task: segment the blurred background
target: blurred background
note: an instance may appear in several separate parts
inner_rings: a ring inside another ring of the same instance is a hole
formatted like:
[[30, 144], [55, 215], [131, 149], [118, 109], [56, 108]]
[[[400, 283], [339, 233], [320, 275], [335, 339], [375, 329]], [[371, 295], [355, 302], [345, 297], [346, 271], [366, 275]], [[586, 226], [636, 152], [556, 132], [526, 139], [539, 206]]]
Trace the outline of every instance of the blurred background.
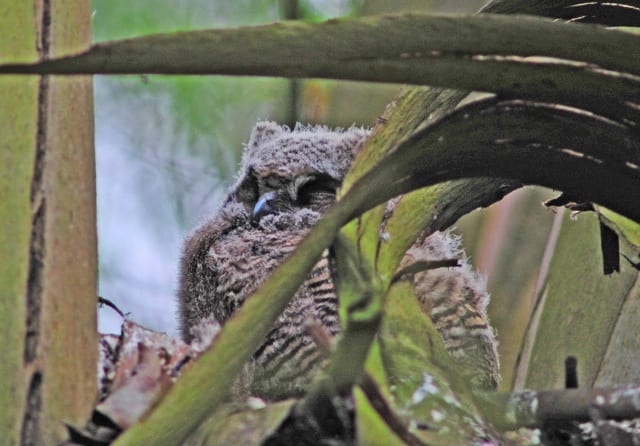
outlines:
[[[115, 303], [134, 320], [150, 328], [175, 334], [177, 328], [175, 297], [180, 248], [185, 235], [207, 216], [215, 212], [237, 172], [242, 147], [257, 119], [270, 119], [285, 123], [296, 122], [323, 123], [331, 126], [372, 125], [401, 86], [317, 80], [294, 81], [251, 77], [96, 76], [95, 86], [100, 295]], [[536, 286], [536, 278], [554, 216], [539, 205], [551, 192], [530, 189], [517, 192], [490, 209], [475, 212], [456, 224], [473, 263], [486, 276], [493, 297], [489, 312], [499, 335], [504, 381], [508, 385]], [[380, 0], [306, 0], [291, 1], [263, 0], [136, 0], [92, 0], [94, 41], [122, 39], [151, 33], [269, 23], [291, 17], [319, 21], [334, 17], [405, 11], [440, 12], [476, 12], [487, 0], [384, 1]], [[99, 309], [99, 331], [119, 333], [121, 318], [107, 307]]]

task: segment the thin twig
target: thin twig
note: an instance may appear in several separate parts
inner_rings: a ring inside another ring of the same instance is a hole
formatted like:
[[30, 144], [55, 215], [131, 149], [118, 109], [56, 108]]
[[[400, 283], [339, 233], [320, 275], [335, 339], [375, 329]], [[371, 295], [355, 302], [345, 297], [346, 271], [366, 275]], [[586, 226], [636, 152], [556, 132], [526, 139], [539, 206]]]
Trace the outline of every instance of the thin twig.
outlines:
[[379, 390], [375, 381], [366, 371], [359, 386], [368, 399], [372, 406], [385, 422], [390, 429], [408, 446], [424, 446], [425, 444], [416, 436], [409, 431], [407, 427], [407, 423], [399, 417], [393, 409], [389, 405], [384, 397]]
[[102, 306], [103, 305], [105, 305], [110, 308], [117, 312], [124, 320], [126, 317], [125, 313], [122, 312], [111, 300], [98, 296], [98, 304]]
[[424, 261], [417, 261], [407, 266], [396, 272], [392, 280], [392, 284], [400, 280], [403, 276], [416, 274], [428, 270], [446, 267], [459, 267], [460, 263], [458, 259], [453, 258], [453, 259], [430, 260]]

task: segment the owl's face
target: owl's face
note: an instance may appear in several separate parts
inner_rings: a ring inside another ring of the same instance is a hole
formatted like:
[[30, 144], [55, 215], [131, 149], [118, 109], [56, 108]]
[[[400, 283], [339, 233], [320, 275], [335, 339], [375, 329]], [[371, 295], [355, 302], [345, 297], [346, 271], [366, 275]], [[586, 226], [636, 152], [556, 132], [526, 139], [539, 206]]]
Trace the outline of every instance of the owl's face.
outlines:
[[362, 129], [352, 128], [345, 132], [331, 131], [323, 127], [305, 127], [299, 126], [293, 131], [271, 122], [261, 122], [256, 126], [246, 147], [240, 177], [229, 197], [229, 201], [235, 201], [243, 206], [248, 220], [254, 226], [260, 226], [263, 219], [285, 218], [288, 224], [296, 225], [296, 221], [290, 221], [292, 216], [302, 217], [306, 225], [313, 224], [335, 201], [336, 194], [344, 176], [368, 132]]
[[321, 215], [334, 201], [341, 179], [334, 178], [321, 172], [311, 172], [292, 177], [273, 174], [261, 174], [252, 170], [249, 175], [238, 188], [237, 198], [245, 207], [250, 216], [251, 221], [257, 224], [264, 216], [286, 213], [295, 213], [306, 209]]
[[[180, 312], [183, 337], [187, 340], [200, 339], [201, 327], [213, 320], [220, 325], [224, 324], [244, 301], [293, 250], [335, 201], [337, 191], [355, 155], [368, 135], [368, 130], [353, 127], [344, 131], [331, 130], [323, 126], [311, 127], [298, 126], [293, 130], [271, 122], [258, 122], [245, 149], [239, 177], [223, 204], [216, 214], [193, 232], [186, 241], [181, 269]], [[338, 322], [333, 285], [315, 290], [329, 295], [332, 303], [319, 303], [317, 311], [311, 298], [314, 294], [303, 285], [287, 314], [298, 314], [304, 319], [319, 314], [334, 321], [329, 325], [337, 330]], [[326, 260], [314, 275], [316, 281], [322, 276], [330, 283]], [[290, 324], [283, 319], [277, 326], [302, 329], [303, 324]], [[282, 334], [282, 339], [290, 338], [290, 334]], [[312, 342], [305, 337], [303, 342]]]

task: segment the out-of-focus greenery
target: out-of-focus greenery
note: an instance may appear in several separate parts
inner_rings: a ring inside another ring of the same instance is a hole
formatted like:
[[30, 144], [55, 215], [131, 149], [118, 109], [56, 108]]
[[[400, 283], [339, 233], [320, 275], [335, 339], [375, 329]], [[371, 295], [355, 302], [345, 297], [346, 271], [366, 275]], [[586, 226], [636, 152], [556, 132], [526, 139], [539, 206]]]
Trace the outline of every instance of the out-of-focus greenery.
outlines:
[[[96, 131], [100, 281], [100, 293], [131, 313], [133, 318], [152, 328], [174, 331], [174, 294], [180, 245], [185, 234], [206, 216], [214, 212], [236, 174], [244, 141], [257, 120], [267, 119], [285, 122], [292, 116], [303, 122], [325, 123], [333, 126], [370, 125], [399, 87], [315, 80], [300, 81], [297, 86], [297, 108], [290, 111], [290, 80], [257, 77], [135, 76], [95, 77]], [[193, 0], [176, 2], [167, 0], [92, 0], [94, 42], [128, 38], [146, 34], [219, 27], [266, 24], [283, 19], [285, 2], [252, 0], [224, 1]], [[313, 22], [363, 12], [363, 0], [299, 0], [297, 15]], [[101, 331], [118, 331], [120, 320], [111, 311], [100, 312]]]
[[[120, 77], [98, 78], [96, 82], [107, 91], [96, 99], [98, 127], [105, 120], [118, 116], [117, 108], [134, 109], [144, 103], [163, 112], [155, 114], [143, 113], [129, 113], [119, 129], [131, 134], [132, 147], [122, 148], [131, 152], [133, 157], [141, 157], [156, 164], [157, 169], [170, 168], [181, 172], [173, 175], [186, 177], [201, 176], [207, 178], [219, 188], [232, 181], [239, 158], [240, 148], [238, 141], [242, 141], [257, 118], [278, 118], [286, 91], [286, 81], [270, 79], [246, 79], [210, 77], [151, 76], [147, 77]], [[183, 2], [141, 0], [137, 2], [93, 0], [93, 32], [95, 41], [120, 39], [146, 34], [203, 28], [266, 23], [279, 20], [278, 2], [245, 1], [227, 2], [209, 2], [201, 0]], [[187, 186], [192, 182], [186, 181], [184, 185], [176, 182], [176, 193], [173, 199], [176, 203], [176, 209], [188, 213], [179, 217], [182, 224], [190, 225], [197, 216], [188, 212], [180, 202], [185, 193], [199, 193]], [[183, 154], [194, 158], [189, 162], [205, 169], [179, 165]], [[109, 109], [109, 117], [100, 114], [105, 105], [102, 101], [118, 104]], [[200, 188], [200, 194], [210, 194], [210, 188]], [[153, 127], [166, 130], [158, 133], [152, 131]], [[168, 135], [174, 136], [172, 141], [166, 141]], [[159, 133], [163, 141], [156, 141]], [[151, 119], [156, 121], [149, 126]]]

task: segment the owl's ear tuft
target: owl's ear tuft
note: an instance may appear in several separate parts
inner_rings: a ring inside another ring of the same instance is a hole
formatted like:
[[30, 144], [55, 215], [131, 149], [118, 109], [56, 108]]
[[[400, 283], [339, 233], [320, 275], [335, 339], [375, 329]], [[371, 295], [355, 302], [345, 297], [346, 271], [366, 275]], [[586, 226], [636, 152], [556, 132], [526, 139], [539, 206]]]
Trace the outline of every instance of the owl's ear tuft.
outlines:
[[249, 151], [253, 150], [254, 148], [263, 146], [267, 142], [275, 140], [279, 138], [285, 130], [282, 126], [275, 122], [271, 121], [258, 121], [252, 131], [247, 147]]
[[284, 127], [273, 121], [258, 121], [252, 131], [248, 143], [244, 147], [242, 159], [242, 168], [240, 172], [240, 177], [242, 177], [244, 172], [249, 169], [250, 160], [262, 151], [264, 147], [269, 145], [269, 143], [281, 138], [282, 134], [288, 131], [288, 128]]

